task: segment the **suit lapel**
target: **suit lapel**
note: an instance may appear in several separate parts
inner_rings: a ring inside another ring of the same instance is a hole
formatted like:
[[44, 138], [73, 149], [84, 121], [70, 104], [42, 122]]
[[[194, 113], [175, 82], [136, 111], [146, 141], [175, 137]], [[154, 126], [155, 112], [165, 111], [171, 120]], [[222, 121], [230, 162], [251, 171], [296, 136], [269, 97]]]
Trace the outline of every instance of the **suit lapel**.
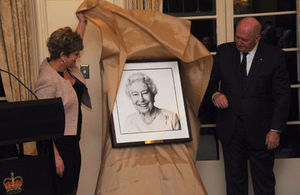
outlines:
[[235, 68], [233, 69], [236, 70], [235, 74], [236, 74], [240, 82], [242, 78], [241, 77], [241, 70], [240, 53], [236, 48], [233, 56], [234, 64]]
[[262, 67], [263, 63], [262, 63], [263, 61], [261, 45], [259, 44], [256, 52], [251, 65], [248, 75], [247, 82], [243, 84], [245, 85], [244, 87], [245, 91], [248, 91], [249, 86], [255, 81], [252, 81], [256, 78], [257, 74]]

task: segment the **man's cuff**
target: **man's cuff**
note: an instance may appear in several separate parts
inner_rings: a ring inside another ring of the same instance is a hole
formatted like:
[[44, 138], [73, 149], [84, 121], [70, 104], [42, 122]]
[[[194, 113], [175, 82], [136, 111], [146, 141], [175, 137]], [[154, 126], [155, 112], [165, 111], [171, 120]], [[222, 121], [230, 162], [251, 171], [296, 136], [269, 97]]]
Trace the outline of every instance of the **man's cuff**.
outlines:
[[221, 93], [219, 92], [215, 92], [212, 96], [212, 102], [215, 103], [214, 101], [214, 97], [219, 94]]
[[279, 130], [271, 129], [271, 131], [277, 132], [279, 134], [282, 132]]

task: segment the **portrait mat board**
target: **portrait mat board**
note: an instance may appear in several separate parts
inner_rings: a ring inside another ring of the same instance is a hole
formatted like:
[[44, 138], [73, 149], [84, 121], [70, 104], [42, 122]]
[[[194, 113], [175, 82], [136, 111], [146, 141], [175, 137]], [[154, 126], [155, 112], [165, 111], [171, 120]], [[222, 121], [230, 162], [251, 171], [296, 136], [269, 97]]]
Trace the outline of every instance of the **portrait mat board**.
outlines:
[[[179, 69], [179, 61], [176, 60], [172, 61], [142, 62], [128, 62], [125, 64], [116, 99], [113, 110], [112, 125], [112, 132], [113, 146], [116, 147], [160, 143], [183, 142], [191, 141], [191, 133], [190, 133], [182, 90]], [[148, 102], [147, 98], [143, 98], [144, 96], [145, 90], [139, 90], [139, 87], [149, 88], [146, 83], [133, 85], [134, 81], [126, 88], [129, 78], [133, 79], [135, 74], [148, 76], [153, 82], [157, 89], [157, 92], [153, 100]], [[141, 116], [141, 110], [148, 110], [144, 112], [151, 112], [151, 102], [157, 111], [152, 122], [145, 122]], [[126, 89], [131, 89], [129, 94], [133, 94], [137, 91], [138, 100], [134, 100], [133, 96], [126, 94]], [[132, 87], [138, 85], [137, 89]]]

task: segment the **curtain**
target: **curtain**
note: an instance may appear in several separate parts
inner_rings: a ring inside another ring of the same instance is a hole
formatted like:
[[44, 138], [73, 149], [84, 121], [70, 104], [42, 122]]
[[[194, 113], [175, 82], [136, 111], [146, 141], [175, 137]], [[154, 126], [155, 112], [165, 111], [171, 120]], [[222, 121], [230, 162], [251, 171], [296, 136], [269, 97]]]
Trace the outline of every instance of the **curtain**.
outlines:
[[[0, 3], [0, 68], [13, 74], [30, 89], [33, 89], [35, 80], [34, 68], [32, 58], [32, 43], [30, 15], [30, 7], [31, 1], [27, 0], [1, 0]], [[29, 100], [34, 98], [31, 93], [14, 78], [7, 73], [1, 72], [2, 81], [7, 101], [11, 102]], [[35, 144], [31, 143], [24, 143], [24, 150], [25, 154], [36, 154]]]
[[[32, 53], [32, 38], [31, 34], [30, 11], [30, 1], [26, 0], [1, 0], [0, 3], [0, 68], [9, 72], [13, 74], [21, 80], [25, 85], [31, 89], [35, 88], [34, 87], [34, 83], [35, 79], [34, 74], [34, 69], [31, 55]], [[9, 101], [14, 101], [29, 100], [34, 98], [27, 89], [23, 86], [14, 78], [6, 73], [1, 72], [1, 75], [4, 87], [6, 98]]]
[[162, 0], [127, 0], [125, 3], [125, 8], [129, 9], [133, 9], [148, 10], [161, 11], [162, 9]]

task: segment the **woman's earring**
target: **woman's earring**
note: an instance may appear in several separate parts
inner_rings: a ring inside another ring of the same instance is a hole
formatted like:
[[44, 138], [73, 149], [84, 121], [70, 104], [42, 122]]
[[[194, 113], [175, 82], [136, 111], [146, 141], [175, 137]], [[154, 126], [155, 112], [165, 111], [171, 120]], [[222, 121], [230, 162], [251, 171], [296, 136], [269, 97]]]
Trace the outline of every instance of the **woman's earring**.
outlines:
[[62, 65], [65, 64], [65, 60], [61, 59], [61, 63]]

